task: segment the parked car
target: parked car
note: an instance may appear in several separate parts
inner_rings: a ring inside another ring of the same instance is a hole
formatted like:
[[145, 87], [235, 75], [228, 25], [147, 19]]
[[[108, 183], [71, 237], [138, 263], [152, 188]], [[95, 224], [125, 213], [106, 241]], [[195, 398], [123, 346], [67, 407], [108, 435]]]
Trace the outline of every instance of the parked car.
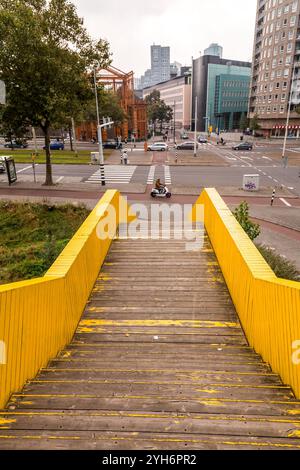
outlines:
[[[194, 150], [194, 142], [190, 141], [189, 142], [185, 142], [177, 145], [176, 148], [176, 149], [181, 150]], [[198, 149], [198, 144], [196, 146]]]
[[169, 147], [168, 146], [165, 142], [156, 142], [153, 144], [149, 144], [147, 150], [150, 151], [168, 151]]
[[116, 149], [118, 148], [118, 144], [116, 140], [110, 139], [108, 140], [107, 141], [103, 143], [103, 148], [106, 149]]
[[5, 149], [6, 148], [15, 149], [24, 149], [28, 148], [28, 145], [26, 141], [18, 140], [13, 140], [12, 142], [8, 142], [4, 144]]
[[242, 143], [233, 146], [232, 149], [235, 150], [239, 151], [240, 150], [253, 150], [253, 144], [248, 142], [240, 142]]
[[198, 142], [200, 143], [204, 143], [205, 145], [208, 141], [207, 138], [201, 135], [198, 136]]
[[[65, 147], [63, 142], [58, 141], [54, 141], [50, 143], [50, 150], [53, 151], [64, 150]], [[46, 148], [44, 145], [43, 149], [45, 150]]]
[[181, 139], [184, 140], [188, 140], [189, 138], [188, 134], [185, 132], [184, 131], [181, 135]]

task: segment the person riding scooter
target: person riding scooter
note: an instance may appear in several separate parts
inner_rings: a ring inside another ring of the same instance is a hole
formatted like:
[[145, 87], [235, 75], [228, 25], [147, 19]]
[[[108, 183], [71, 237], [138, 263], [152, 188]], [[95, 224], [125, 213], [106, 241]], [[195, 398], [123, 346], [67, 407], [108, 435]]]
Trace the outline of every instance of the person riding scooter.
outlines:
[[155, 185], [155, 189], [157, 189], [161, 194], [165, 189], [165, 187], [161, 182], [159, 177], [156, 181]]

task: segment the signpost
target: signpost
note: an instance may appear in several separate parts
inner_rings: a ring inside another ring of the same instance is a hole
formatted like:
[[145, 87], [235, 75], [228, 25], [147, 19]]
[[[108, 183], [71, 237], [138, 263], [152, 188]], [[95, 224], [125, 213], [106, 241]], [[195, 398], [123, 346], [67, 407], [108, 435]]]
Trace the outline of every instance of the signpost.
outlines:
[[6, 166], [6, 171], [7, 171], [9, 186], [17, 181], [17, 175], [15, 165], [15, 163], [12, 157], [4, 157], [5, 164]]

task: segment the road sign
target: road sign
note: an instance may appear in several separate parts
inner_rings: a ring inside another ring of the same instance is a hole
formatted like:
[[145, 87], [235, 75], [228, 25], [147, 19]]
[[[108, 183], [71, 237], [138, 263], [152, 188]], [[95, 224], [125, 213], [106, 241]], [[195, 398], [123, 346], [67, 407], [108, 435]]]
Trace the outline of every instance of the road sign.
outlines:
[[1, 79], [0, 82], [0, 104], [5, 105], [6, 103], [6, 88], [5, 84]]

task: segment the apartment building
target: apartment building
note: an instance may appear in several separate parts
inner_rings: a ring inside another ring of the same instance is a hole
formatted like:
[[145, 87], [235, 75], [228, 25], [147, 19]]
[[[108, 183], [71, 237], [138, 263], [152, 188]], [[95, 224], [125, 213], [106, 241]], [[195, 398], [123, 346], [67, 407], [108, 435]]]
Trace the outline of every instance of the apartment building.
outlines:
[[282, 136], [285, 132], [289, 102], [291, 98], [291, 117], [289, 125], [289, 134], [300, 137], [300, 115], [295, 111], [300, 104], [300, 26], [299, 22], [300, 6], [300, 0], [258, 0], [255, 30], [252, 71], [249, 111], [249, 117], [258, 116], [262, 132], [267, 136]]

